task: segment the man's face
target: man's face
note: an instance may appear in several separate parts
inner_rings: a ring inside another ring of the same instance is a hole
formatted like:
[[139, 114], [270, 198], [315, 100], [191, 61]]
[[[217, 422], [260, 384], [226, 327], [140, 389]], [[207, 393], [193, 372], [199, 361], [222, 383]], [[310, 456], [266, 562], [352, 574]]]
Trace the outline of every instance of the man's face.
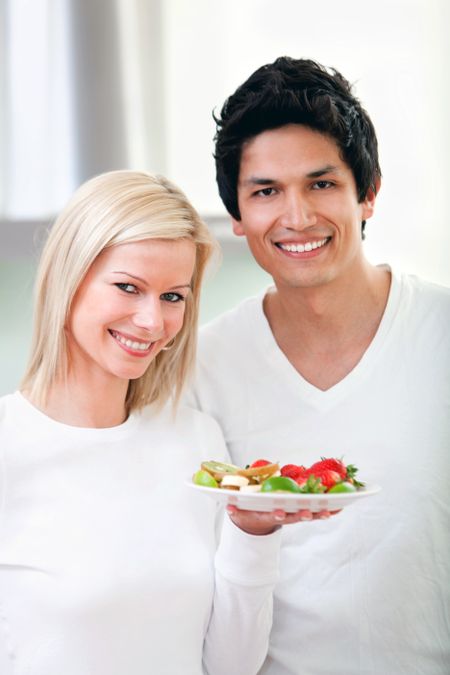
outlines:
[[261, 133], [243, 145], [238, 183], [238, 199], [241, 221], [232, 220], [235, 234], [246, 237], [250, 248], [256, 260], [273, 278], [278, 288], [286, 287], [307, 288], [328, 284], [339, 278], [353, 280], [361, 268], [363, 257], [361, 235], [361, 221], [372, 216], [375, 198], [371, 190], [363, 202], [358, 203], [355, 181], [351, 170], [341, 158], [338, 147], [333, 139], [305, 126], [293, 124]]

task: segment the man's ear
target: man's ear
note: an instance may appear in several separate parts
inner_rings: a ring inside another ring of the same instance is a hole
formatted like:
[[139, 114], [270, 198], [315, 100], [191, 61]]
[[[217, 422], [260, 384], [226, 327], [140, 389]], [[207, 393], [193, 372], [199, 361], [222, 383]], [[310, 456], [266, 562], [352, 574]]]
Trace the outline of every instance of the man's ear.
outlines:
[[233, 233], [237, 236], [245, 236], [245, 232], [241, 221], [231, 218]]
[[381, 187], [381, 177], [378, 176], [375, 181], [375, 190], [372, 186], [367, 190], [366, 196], [363, 202], [363, 219], [365, 220], [369, 218], [373, 215], [375, 206], [375, 202]]

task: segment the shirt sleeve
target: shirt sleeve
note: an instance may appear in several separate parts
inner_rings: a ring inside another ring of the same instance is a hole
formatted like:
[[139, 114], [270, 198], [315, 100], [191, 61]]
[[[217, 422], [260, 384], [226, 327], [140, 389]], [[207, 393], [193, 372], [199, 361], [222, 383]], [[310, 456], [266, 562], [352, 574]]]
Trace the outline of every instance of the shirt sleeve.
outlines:
[[196, 409], [201, 410], [198, 397], [195, 386], [195, 379], [197, 372], [196, 368], [195, 374], [191, 375], [188, 381], [185, 385], [182, 391], [181, 400], [183, 404], [189, 407]]
[[[4, 613], [1, 598], [1, 582], [0, 584], [0, 671], [1, 675], [13, 675], [13, 665], [8, 643], [8, 625]], [[2, 430], [2, 406], [0, 402], [0, 547], [1, 545], [1, 530], [3, 522], [3, 515], [6, 492], [5, 486], [6, 482], [6, 477], [4, 457], [4, 453], [5, 439]], [[0, 574], [1, 572], [1, 562], [0, 564]]]
[[273, 597], [273, 589], [278, 577], [281, 530], [265, 536], [255, 536], [247, 534], [235, 526], [228, 517], [224, 517], [220, 541], [215, 558], [215, 589], [213, 607], [204, 645], [204, 667], [208, 675], [252, 675], [257, 673], [266, 657], [272, 623]]
[[6, 621], [5, 617], [3, 615], [3, 611], [0, 603], [0, 673], [3, 675], [14, 675], [13, 666], [13, 662], [11, 658], [11, 654], [8, 645], [8, 635]]

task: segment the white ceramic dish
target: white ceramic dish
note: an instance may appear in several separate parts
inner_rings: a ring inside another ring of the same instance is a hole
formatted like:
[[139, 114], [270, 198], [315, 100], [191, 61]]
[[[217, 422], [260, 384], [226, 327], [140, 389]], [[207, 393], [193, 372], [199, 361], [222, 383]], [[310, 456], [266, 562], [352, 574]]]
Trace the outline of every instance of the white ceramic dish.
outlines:
[[367, 485], [356, 492], [323, 494], [295, 494], [286, 492], [270, 493], [249, 493], [219, 488], [213, 488], [196, 485], [188, 480], [187, 485], [197, 491], [203, 493], [216, 501], [225, 505], [231, 504], [243, 510], [250, 510], [268, 512], [278, 509], [282, 509], [287, 513], [292, 513], [304, 509], [314, 512], [325, 510], [333, 511], [342, 509], [357, 501], [376, 494], [382, 489], [378, 485]]

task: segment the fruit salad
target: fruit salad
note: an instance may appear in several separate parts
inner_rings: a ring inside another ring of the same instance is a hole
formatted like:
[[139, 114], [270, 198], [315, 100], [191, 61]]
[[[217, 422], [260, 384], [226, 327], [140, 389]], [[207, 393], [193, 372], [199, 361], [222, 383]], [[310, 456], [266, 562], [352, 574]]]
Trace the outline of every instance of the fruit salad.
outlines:
[[282, 465], [260, 458], [244, 468], [231, 464], [214, 461], [203, 462], [200, 469], [193, 475], [193, 482], [197, 485], [205, 487], [228, 489], [244, 492], [252, 492], [271, 493], [275, 492], [308, 493], [338, 493], [355, 492], [365, 485], [356, 479], [357, 468], [352, 464], [345, 465], [341, 459], [333, 458], [323, 458], [309, 467], [293, 464]]

